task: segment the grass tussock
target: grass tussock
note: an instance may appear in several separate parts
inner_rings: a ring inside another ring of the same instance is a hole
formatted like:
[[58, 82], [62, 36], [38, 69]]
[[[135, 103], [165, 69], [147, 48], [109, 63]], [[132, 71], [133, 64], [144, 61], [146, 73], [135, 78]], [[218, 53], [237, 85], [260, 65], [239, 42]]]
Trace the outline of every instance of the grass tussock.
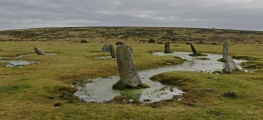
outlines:
[[[258, 79], [261, 75], [250, 74], [248, 73], [244, 74], [224, 75], [216, 74], [184, 72], [167, 72], [169, 73], [164, 73], [153, 76], [151, 79], [155, 81], [159, 81], [164, 84], [167, 84], [179, 86], [184, 90], [184, 99], [180, 101], [182, 103], [191, 107], [196, 107], [201, 108], [204, 110], [219, 110], [227, 114], [218, 115], [222, 117], [227, 116], [231, 118], [237, 117], [246, 118], [261, 118], [262, 116], [258, 114], [252, 117], [252, 116], [248, 117], [255, 108], [260, 108], [258, 107], [263, 105], [257, 100], [262, 98], [261, 94], [262, 88], [255, 84], [262, 84], [263, 81]], [[262, 112], [262, 109], [257, 109], [257, 112]], [[258, 92], [253, 91], [258, 89]], [[250, 88], [254, 87], [253, 90]], [[188, 75], [191, 74], [191, 76]]]

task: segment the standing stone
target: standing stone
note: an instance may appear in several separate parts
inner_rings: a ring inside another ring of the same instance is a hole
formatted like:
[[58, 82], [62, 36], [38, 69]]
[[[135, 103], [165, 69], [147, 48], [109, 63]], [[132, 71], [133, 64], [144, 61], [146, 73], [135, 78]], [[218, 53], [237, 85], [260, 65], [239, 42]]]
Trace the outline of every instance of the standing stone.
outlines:
[[227, 73], [231, 73], [236, 69], [237, 69], [236, 65], [232, 58], [229, 56], [227, 56], [225, 66], [225, 72]]
[[110, 51], [109, 47], [107, 43], [106, 42], [102, 48], [102, 52], [109, 52]]
[[142, 82], [140, 78], [137, 73], [135, 66], [133, 62], [133, 51], [131, 47], [127, 45], [118, 45], [117, 48], [117, 61], [118, 67], [120, 78], [120, 82], [121, 82], [123, 86], [134, 87], [136, 87], [142, 85]]
[[111, 44], [109, 44], [110, 52], [110, 54], [112, 58], [116, 58], [116, 56], [113, 45]]
[[223, 46], [223, 58], [226, 62], [226, 60], [228, 56], [228, 44], [226, 40], [225, 39]]
[[39, 55], [45, 55], [45, 52], [40, 49], [41, 48], [35, 47], [34, 49], [36, 54]]
[[165, 47], [164, 45], [165, 49], [164, 53], [171, 53], [170, 48], [170, 42], [165, 42]]
[[190, 45], [190, 46], [193, 53], [193, 55], [198, 55], [197, 51], [192, 44], [191, 42]]

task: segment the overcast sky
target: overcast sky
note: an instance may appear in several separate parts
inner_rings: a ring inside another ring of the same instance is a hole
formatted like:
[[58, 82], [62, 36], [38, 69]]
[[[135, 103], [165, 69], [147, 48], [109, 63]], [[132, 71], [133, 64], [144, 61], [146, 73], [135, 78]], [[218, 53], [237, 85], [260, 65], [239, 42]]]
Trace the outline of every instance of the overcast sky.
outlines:
[[263, 0], [0, 0], [0, 30], [28, 28], [51, 27], [94, 26], [148, 26], [181, 27], [210, 28], [236, 29], [251, 30], [258, 30], [263, 31]]

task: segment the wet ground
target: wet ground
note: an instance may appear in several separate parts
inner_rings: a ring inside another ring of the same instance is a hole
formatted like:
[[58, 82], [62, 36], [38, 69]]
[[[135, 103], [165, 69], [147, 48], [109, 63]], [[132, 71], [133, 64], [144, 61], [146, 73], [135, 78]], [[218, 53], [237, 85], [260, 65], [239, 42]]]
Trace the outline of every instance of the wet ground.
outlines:
[[[193, 57], [189, 56], [190, 52], [178, 52], [166, 54], [162, 52], [156, 52], [152, 55], [161, 56], [170, 55], [177, 56], [181, 58], [187, 60], [183, 63], [178, 65], [166, 67], [159, 68], [143, 71], [139, 71], [138, 73], [143, 82], [151, 86], [151, 88], [143, 89], [138, 89], [116, 90], [112, 89], [112, 85], [119, 80], [119, 76], [113, 76], [106, 78], [86, 79], [86, 84], [82, 85], [76, 85], [78, 90], [75, 95], [87, 102], [104, 102], [111, 101], [116, 96], [124, 96], [129, 98], [132, 100], [136, 99], [143, 103], [155, 102], [168, 99], [175, 98], [182, 99], [180, 97], [183, 93], [183, 91], [174, 86], [161, 85], [161, 83], [152, 81], [149, 79], [151, 76], [165, 72], [176, 71], [183, 71], [204, 72], [208, 72], [210, 73], [216, 71], [221, 71], [224, 67], [224, 63], [217, 61], [219, 59], [223, 56], [219, 54], [207, 54], [207, 56]], [[234, 60], [236, 63], [239, 69], [243, 70], [239, 64], [247, 61], [243, 60]]]

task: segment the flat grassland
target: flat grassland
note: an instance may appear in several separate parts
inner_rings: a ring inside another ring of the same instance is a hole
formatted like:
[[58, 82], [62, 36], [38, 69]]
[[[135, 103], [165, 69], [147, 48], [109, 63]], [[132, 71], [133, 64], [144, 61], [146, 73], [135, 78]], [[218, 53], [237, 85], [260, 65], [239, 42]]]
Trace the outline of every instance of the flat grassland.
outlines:
[[[0, 31], [0, 57], [14, 57], [20, 55], [27, 55], [17, 59], [37, 61], [41, 63], [26, 66], [9, 68], [4, 63], [0, 63], [0, 119], [65, 119], [174, 119], [263, 119], [263, 32], [230, 30], [177, 28], [122, 28], [96, 27], [94, 28], [48, 28], [4, 31]], [[76, 88], [71, 87], [71, 83], [80, 82], [86, 78], [105, 77], [118, 74], [117, 64], [116, 59], [97, 60], [96, 57], [107, 56], [111, 54], [106, 52], [100, 52], [104, 42], [111, 43], [116, 47], [115, 42], [120, 41], [133, 47], [134, 53], [134, 60], [137, 70], [142, 70], [179, 64], [183, 61], [172, 56], [157, 57], [150, 53], [157, 51], [164, 51], [163, 41], [171, 41], [171, 51], [191, 51], [190, 47], [186, 42], [193, 42], [197, 50], [201, 52], [214, 53], [222, 54], [222, 42], [226, 39], [230, 41], [229, 54], [235, 58], [250, 60], [243, 64], [243, 68], [258, 69], [254, 72], [237, 72], [230, 74], [216, 74], [193, 72], [169, 72], [153, 76], [152, 79], [167, 84], [176, 85], [185, 91], [184, 99], [179, 101], [175, 100], [170, 100], [147, 104], [125, 104], [116, 102], [102, 103], [86, 103], [76, 97], [73, 94]], [[33, 49], [36, 45], [46, 52], [57, 53], [57, 55], [36, 55]], [[150, 39], [154, 39], [157, 43], [146, 43]], [[89, 43], [79, 43], [81, 40], [87, 40]], [[58, 103], [62, 105], [54, 107]]]

